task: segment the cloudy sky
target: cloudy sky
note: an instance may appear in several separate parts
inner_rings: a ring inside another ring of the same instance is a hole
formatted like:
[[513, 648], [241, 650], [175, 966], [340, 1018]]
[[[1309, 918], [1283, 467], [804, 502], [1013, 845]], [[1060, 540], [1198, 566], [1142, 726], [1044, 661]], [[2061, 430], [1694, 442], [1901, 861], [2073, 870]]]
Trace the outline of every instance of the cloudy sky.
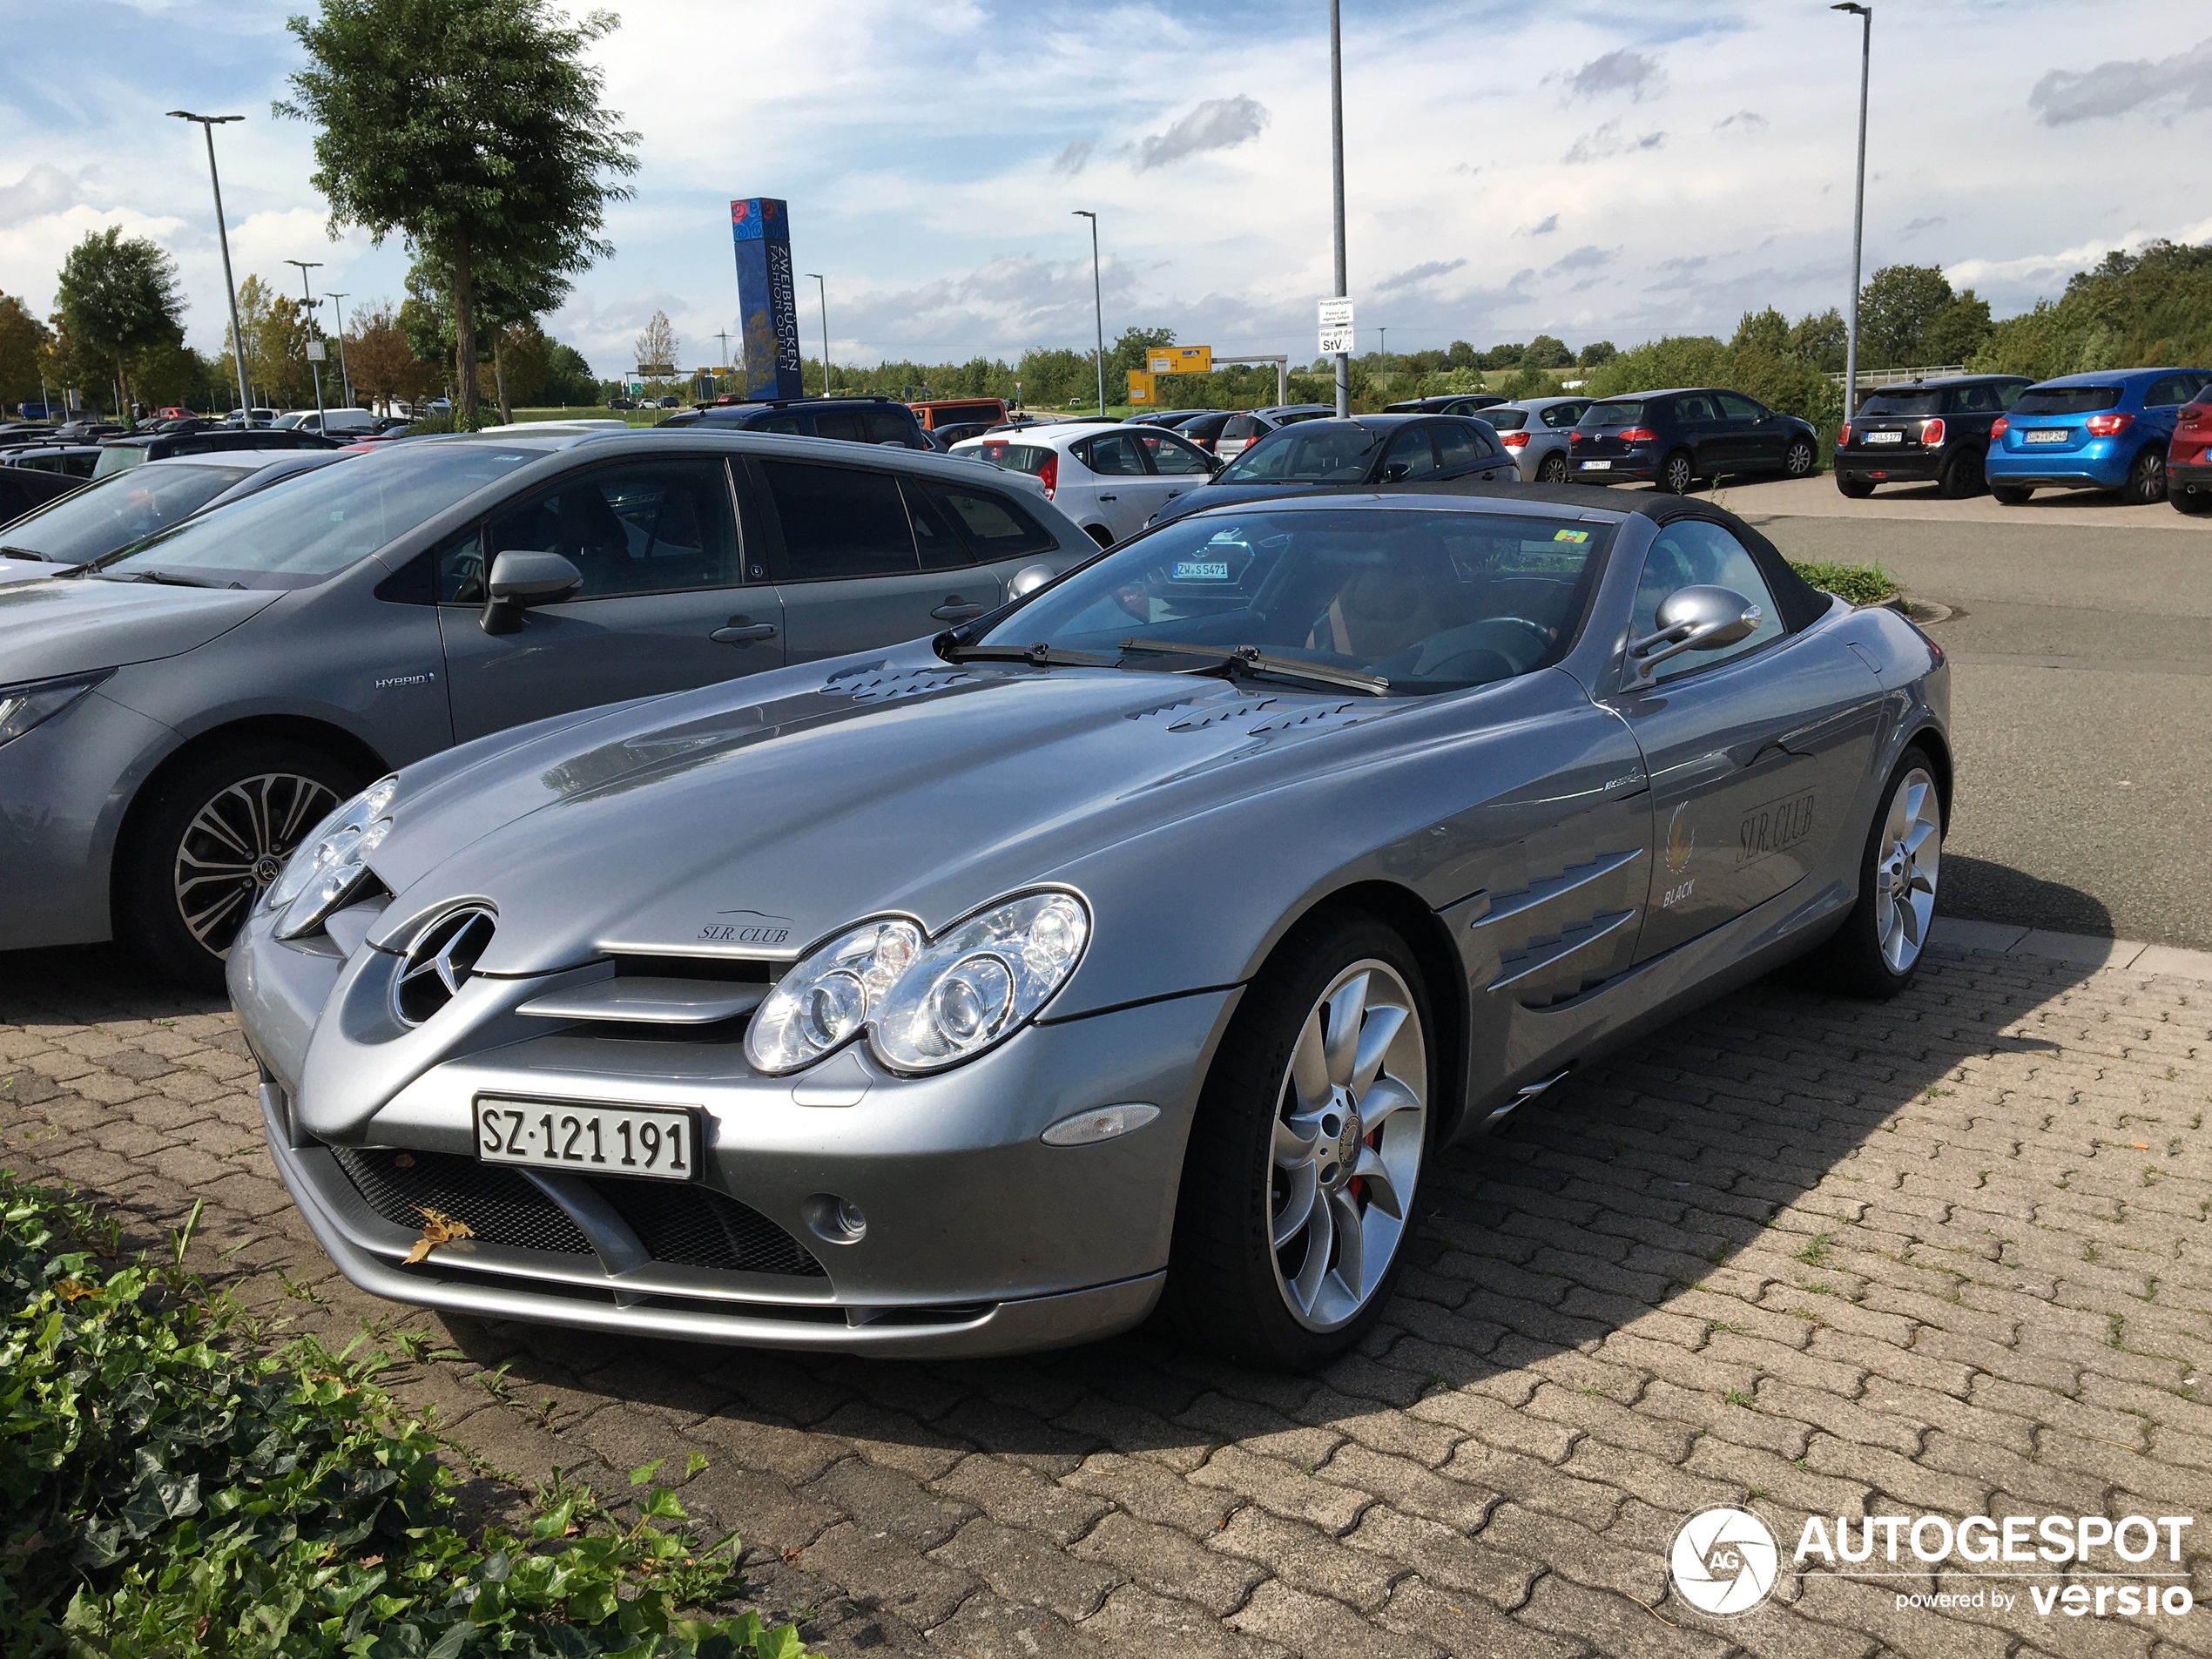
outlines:
[[[622, 27], [598, 49], [610, 103], [642, 136], [636, 197], [611, 215], [617, 256], [589, 273], [550, 327], [613, 374], [655, 309], [673, 318], [686, 363], [715, 362], [737, 306], [726, 202], [743, 194], [788, 199], [798, 269], [826, 273], [833, 356], [935, 361], [1090, 341], [1089, 207], [1100, 214], [1106, 329], [1157, 325], [1221, 351], [1312, 353], [1314, 298], [1331, 290], [1326, 9], [1323, 0], [621, 0]], [[1729, 332], [1745, 307], [1773, 303], [1793, 315], [1840, 302], [1847, 287], [1859, 25], [1817, 0], [1648, 0], [1635, 6], [1564, 0], [1344, 0], [1349, 262], [1364, 350], [1386, 328], [1391, 350], [1555, 335], [1629, 344], [1664, 332]], [[2110, 247], [2212, 237], [2212, 185], [2198, 161], [2212, 128], [2212, 11], [2176, 0], [1881, 0], [1874, 35], [1865, 263], [1937, 263], [2010, 314]], [[300, 57], [282, 21], [306, 0], [0, 0], [0, 287], [46, 312], [64, 253], [89, 230], [118, 223], [171, 249], [183, 270], [193, 344], [218, 347], [225, 313], [203, 146], [170, 108], [246, 114], [217, 138], [237, 270], [293, 282], [286, 258], [320, 259], [316, 290], [401, 298], [404, 251], [326, 232], [326, 206], [310, 186], [312, 132], [269, 111]], [[801, 284], [806, 334], [819, 339], [812, 283]]]

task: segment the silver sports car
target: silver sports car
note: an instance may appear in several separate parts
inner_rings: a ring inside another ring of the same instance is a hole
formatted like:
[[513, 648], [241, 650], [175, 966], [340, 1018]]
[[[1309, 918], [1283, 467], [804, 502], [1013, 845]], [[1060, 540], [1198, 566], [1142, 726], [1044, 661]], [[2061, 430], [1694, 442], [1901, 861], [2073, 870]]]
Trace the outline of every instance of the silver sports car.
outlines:
[[1932, 915], [1952, 770], [1943, 653], [1896, 611], [1857, 609], [1806, 586], [1756, 531], [1702, 501], [1555, 487], [1480, 486], [1417, 496], [1348, 495], [1223, 507], [1167, 525], [935, 639], [537, 723], [422, 760], [365, 790], [312, 834], [256, 907], [229, 961], [276, 1161], [319, 1238], [350, 1279], [384, 1296], [464, 1313], [763, 1345], [927, 1356], [1005, 1352], [1098, 1338], [1162, 1312], [1193, 1339], [1265, 1365], [1312, 1366], [1352, 1344], [1389, 1296], [1426, 1163], [1444, 1143], [1486, 1130], [1608, 1047], [1794, 957], [1853, 991], [1892, 994], [1913, 974]]

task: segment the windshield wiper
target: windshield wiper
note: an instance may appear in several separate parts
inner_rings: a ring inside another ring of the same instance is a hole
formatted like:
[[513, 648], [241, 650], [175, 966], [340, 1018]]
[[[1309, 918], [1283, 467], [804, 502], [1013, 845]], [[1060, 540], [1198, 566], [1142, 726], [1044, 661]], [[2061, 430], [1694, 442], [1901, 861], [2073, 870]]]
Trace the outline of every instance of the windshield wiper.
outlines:
[[160, 584], [199, 588], [237, 587], [242, 585], [236, 583], [226, 583], [155, 570], [126, 571], [102, 570], [97, 573], [102, 579], [152, 583]]
[[46, 556], [37, 550], [10, 545], [0, 544], [0, 556], [16, 557], [36, 562], [46, 562]]
[[1389, 696], [1392, 688], [1388, 678], [1371, 673], [1270, 655], [1251, 645], [1217, 647], [1130, 637], [1120, 642], [1123, 651], [1195, 656], [1211, 659], [1208, 666], [1189, 671], [1253, 675], [1301, 680], [1352, 690], [1372, 696]]
[[1111, 667], [1118, 665], [1119, 658], [1057, 650], [1041, 641], [1027, 646], [965, 644], [947, 636], [936, 643], [937, 654], [949, 662], [988, 661], [1022, 663], [1039, 667]]

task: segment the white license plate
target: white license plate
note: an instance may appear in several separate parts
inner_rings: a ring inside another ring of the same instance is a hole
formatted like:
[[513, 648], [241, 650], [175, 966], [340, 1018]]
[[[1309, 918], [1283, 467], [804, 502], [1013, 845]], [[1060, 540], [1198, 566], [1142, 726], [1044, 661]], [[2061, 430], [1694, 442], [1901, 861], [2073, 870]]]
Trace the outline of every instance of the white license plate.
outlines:
[[1579, 463], [1581, 470], [1609, 470], [1613, 463], [1608, 460], [1589, 460]]
[[582, 1172], [689, 1182], [698, 1177], [697, 1117], [683, 1109], [592, 1105], [581, 1103], [481, 1096], [475, 1101], [477, 1155], [482, 1161]]
[[1900, 431], [1874, 431], [1865, 434], [1865, 442], [1868, 444], [1902, 443], [1904, 434]]
[[2023, 434], [2023, 442], [2030, 444], [2064, 442], [2070, 434], [2065, 429], [2029, 429]]

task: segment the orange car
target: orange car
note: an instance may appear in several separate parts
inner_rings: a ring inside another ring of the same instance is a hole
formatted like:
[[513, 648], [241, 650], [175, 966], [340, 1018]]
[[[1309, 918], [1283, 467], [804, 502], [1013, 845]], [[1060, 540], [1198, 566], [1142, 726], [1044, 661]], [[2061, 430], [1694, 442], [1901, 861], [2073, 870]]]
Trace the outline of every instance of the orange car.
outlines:
[[987, 422], [994, 425], [1005, 422], [1009, 416], [1005, 401], [994, 397], [972, 398], [928, 401], [910, 404], [924, 430], [934, 431], [949, 426]]

